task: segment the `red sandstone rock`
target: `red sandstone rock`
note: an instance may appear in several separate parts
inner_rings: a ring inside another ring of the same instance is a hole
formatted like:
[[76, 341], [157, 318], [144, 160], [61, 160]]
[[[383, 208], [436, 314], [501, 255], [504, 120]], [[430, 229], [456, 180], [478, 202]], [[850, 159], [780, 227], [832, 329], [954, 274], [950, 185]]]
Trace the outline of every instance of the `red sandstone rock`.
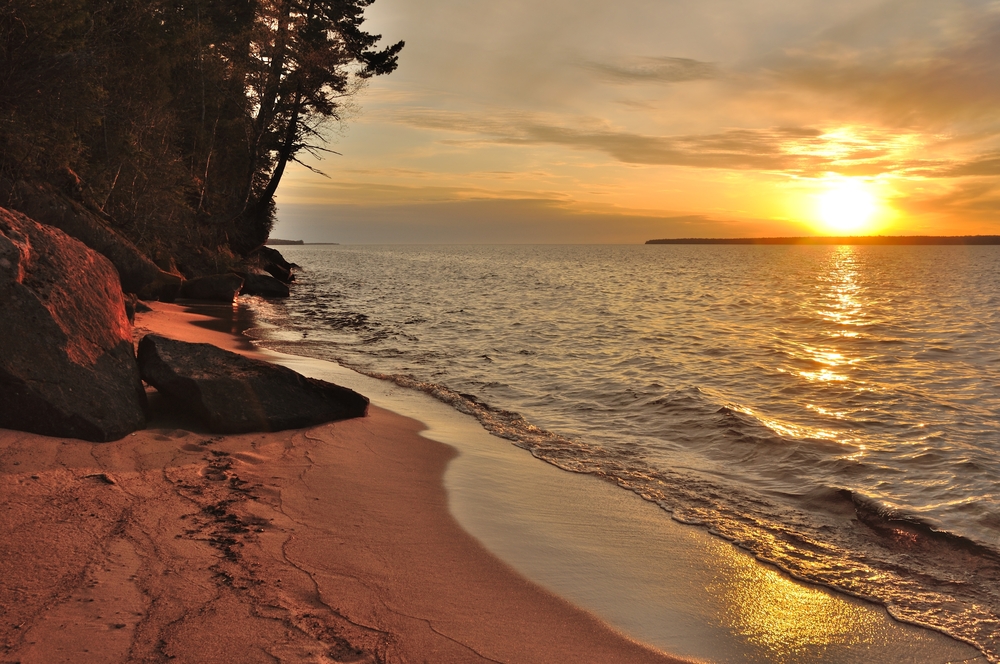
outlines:
[[217, 301], [231, 303], [240, 292], [244, 284], [244, 280], [240, 275], [231, 273], [206, 276], [184, 281], [181, 287], [180, 296], [184, 298]]
[[21, 214], [0, 208], [0, 401], [0, 427], [101, 442], [115, 440], [145, 425], [145, 398], [133, 349], [131, 327], [126, 317], [118, 274], [107, 258], [55, 228], [42, 225]]
[[250, 272], [236, 272], [243, 280], [243, 285], [239, 295], [252, 295], [273, 298], [284, 298], [289, 297], [290, 293], [289, 287], [284, 283], [274, 277]]
[[184, 411], [197, 416], [215, 433], [239, 433], [283, 430], [311, 426], [331, 421], [365, 416], [370, 402], [367, 398], [347, 388], [324, 381], [306, 377], [290, 369], [233, 353], [209, 344], [178, 341], [150, 333], [139, 342], [138, 355], [142, 378]]

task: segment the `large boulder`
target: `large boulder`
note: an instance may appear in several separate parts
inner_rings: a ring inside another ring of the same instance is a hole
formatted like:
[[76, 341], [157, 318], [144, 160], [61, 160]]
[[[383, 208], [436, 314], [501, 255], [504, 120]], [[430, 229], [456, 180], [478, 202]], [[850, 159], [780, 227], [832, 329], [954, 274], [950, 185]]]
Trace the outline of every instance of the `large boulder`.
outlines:
[[180, 294], [183, 298], [230, 302], [239, 294], [245, 282], [242, 277], [233, 273], [206, 276], [185, 281], [182, 285]]
[[367, 398], [349, 389], [323, 381], [305, 377], [290, 369], [229, 352], [209, 344], [186, 343], [149, 333], [139, 342], [138, 359], [142, 378], [176, 404], [199, 417], [214, 433], [238, 433], [281, 430], [311, 426], [334, 420], [365, 416], [369, 402]]
[[131, 327], [127, 321], [118, 275], [111, 263], [103, 256], [57, 229], [42, 225], [21, 214], [0, 208], [0, 427], [99, 442], [115, 440], [145, 426], [145, 398], [133, 349]]
[[12, 200], [15, 208], [38, 222], [58, 228], [109, 259], [119, 273], [122, 291], [136, 294], [143, 299], [158, 299], [171, 302], [176, 296], [182, 280], [180, 276], [163, 271], [127, 239], [113, 230], [94, 213], [47, 185], [21, 182], [16, 185]]
[[236, 272], [243, 280], [243, 284], [239, 295], [250, 295], [275, 298], [287, 298], [290, 294], [289, 288], [286, 284], [271, 276], [252, 273], [253, 272]]
[[290, 283], [294, 281], [295, 277], [292, 271], [297, 265], [286, 260], [278, 250], [265, 246], [261, 246], [250, 255], [250, 258], [258, 263], [262, 269], [270, 274], [275, 278], [285, 283]]

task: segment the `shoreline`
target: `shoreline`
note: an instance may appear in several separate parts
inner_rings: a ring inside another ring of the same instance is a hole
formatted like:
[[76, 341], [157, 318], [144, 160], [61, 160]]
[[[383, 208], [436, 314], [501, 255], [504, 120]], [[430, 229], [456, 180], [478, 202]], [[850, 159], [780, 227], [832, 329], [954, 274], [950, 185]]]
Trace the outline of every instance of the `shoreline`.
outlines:
[[[0, 649], [6, 662], [121, 662], [172, 659], [179, 662], [392, 662], [433, 660], [439, 662], [681, 662], [621, 635], [592, 615], [525, 579], [490, 553], [452, 518], [442, 477], [455, 452], [451, 447], [419, 435], [423, 424], [374, 406], [368, 417], [277, 433], [218, 436], [159, 411], [154, 393], [150, 426], [115, 443], [95, 444], [0, 429], [0, 489], [5, 497], [0, 565], [5, 580], [0, 587]], [[174, 306], [155, 304], [153, 313], [139, 315], [136, 328], [256, 355], [227, 332], [191, 323], [203, 318]]]
[[[364, 375], [331, 362], [259, 348], [266, 359], [306, 374], [341, 384], [368, 395], [374, 404], [420, 421], [428, 428], [420, 434], [459, 450], [444, 474], [451, 514], [488, 550], [530, 580], [594, 614], [632, 638], [674, 654], [700, 661], [805, 661], [867, 662], [871, 661], [930, 662], [962, 661], [982, 657], [978, 650], [937, 631], [894, 620], [880, 604], [795, 578], [699, 527], [677, 523], [657, 505], [600, 478], [561, 470], [503, 439], [489, 434], [476, 419], [425, 393]], [[226, 318], [213, 324], [217, 330], [241, 331], [253, 323], [248, 313], [228, 307], [216, 310]]]
[[930, 236], [854, 236], [820, 236], [774, 237], [718, 238], [670, 238], [647, 240], [644, 245], [767, 245], [828, 246], [850, 245], [859, 246], [991, 246], [1000, 245], [1000, 235]]
[[[94, 512], [106, 533], [52, 514], [41, 517], [44, 549], [65, 557], [66, 532], [91, 539], [99, 554], [79, 564], [42, 559], [35, 567], [61, 570], [61, 577], [44, 588], [20, 588], [19, 601], [35, 608], [34, 617], [3, 635], [4, 655], [23, 661], [124, 661], [173, 655], [178, 661], [231, 661], [234, 647], [245, 662], [267, 653], [285, 661], [406, 661], [432, 653], [435, 661], [523, 661], [684, 662], [664, 651], [701, 661], [801, 661], [805, 654], [828, 661], [876, 661], [895, 654], [894, 661], [960, 661], [980, 653], [939, 633], [892, 621], [883, 608], [791, 579], [720, 538], [673, 521], [655, 505], [602, 480], [559, 470], [483, 430], [477, 421], [428, 396], [318, 360], [255, 348], [241, 332], [253, 322], [245, 310], [223, 305], [158, 305], [137, 319], [137, 335], [151, 331], [228, 348], [360, 390], [373, 399], [372, 416], [303, 430], [224, 437], [203, 433], [196, 423], [162, 419], [118, 443], [92, 445], [0, 430], [0, 468], [6, 494], [26, 499], [5, 518], [23, 517], [38, 486], [70, 493], [75, 504], [92, 505], [121, 487], [127, 504], [116, 513]], [[6, 578], [23, 578], [24, 551], [2, 557]], [[136, 497], [169, 497], [152, 509]], [[201, 596], [181, 597], [184, 587], [200, 588]]]

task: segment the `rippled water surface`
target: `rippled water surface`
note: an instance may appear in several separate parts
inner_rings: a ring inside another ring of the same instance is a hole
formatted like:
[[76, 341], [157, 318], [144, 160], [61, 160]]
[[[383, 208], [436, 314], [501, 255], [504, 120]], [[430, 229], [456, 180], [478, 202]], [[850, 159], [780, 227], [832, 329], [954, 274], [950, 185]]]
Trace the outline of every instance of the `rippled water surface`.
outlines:
[[253, 332], [271, 348], [329, 359], [430, 392], [481, 420], [489, 430], [564, 468], [603, 475], [659, 504], [681, 522], [699, 523], [796, 575], [881, 601], [899, 618], [940, 629], [978, 646], [995, 662], [1000, 657], [1000, 247], [657, 246], [282, 247], [285, 257], [303, 266], [293, 299], [253, 305], [266, 324]]

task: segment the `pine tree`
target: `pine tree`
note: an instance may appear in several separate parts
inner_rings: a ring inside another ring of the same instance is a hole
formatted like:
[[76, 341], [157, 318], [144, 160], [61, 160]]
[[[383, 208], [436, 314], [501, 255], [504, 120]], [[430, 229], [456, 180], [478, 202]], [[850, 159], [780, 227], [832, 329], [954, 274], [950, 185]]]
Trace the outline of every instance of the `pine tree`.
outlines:
[[244, 206], [239, 215], [238, 236], [230, 239], [236, 250], [246, 252], [264, 243], [273, 223], [273, 198], [288, 162], [295, 161], [299, 152], [321, 149], [322, 137], [319, 129], [326, 120], [339, 118], [340, 101], [354, 92], [353, 82], [395, 70], [403, 41], [378, 51], [373, 49], [381, 37], [362, 31], [363, 11], [373, 0], [266, 0], [261, 3], [253, 37], [249, 44], [247, 97], [254, 112], [248, 123], [250, 160], [246, 174]]
[[[55, 181], [66, 171], [79, 176], [90, 207], [149, 254], [249, 253], [265, 242], [273, 222], [274, 195], [287, 166], [304, 151], [323, 151], [323, 123], [340, 120], [343, 105], [365, 79], [394, 71], [403, 42], [377, 49], [380, 37], [363, 31], [363, 13], [373, 0], [0, 0], [0, 184], [10, 190], [16, 180]], [[0, 206], [10, 193], [0, 186]]]

